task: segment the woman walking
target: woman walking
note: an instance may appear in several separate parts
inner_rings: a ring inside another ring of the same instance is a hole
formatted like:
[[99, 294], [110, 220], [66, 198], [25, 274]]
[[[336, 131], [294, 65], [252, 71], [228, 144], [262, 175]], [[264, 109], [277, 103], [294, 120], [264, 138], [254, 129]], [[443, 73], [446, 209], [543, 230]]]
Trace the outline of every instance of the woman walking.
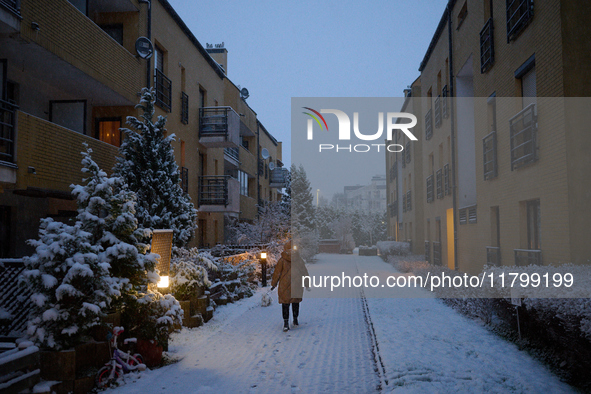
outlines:
[[[289, 331], [289, 307], [292, 306], [293, 324], [295, 326], [299, 325], [298, 319], [299, 313], [299, 304], [302, 300], [304, 287], [302, 281], [302, 276], [309, 276], [303, 260], [297, 251], [292, 249], [291, 240], [284, 245], [284, 250], [275, 268], [272, 278], [272, 290], [279, 285], [278, 294], [278, 300], [282, 307], [282, 313], [284, 321], [283, 331]], [[308, 283], [306, 287], [310, 287]]]

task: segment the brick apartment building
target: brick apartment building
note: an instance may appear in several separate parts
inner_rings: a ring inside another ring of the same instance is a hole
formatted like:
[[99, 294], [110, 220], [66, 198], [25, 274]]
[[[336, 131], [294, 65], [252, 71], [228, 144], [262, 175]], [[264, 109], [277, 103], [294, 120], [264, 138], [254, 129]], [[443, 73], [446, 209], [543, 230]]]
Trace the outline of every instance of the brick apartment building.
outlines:
[[[210, 246], [224, 241], [224, 225], [231, 217], [241, 220], [253, 220], [257, 214], [257, 206], [279, 198], [277, 191], [284, 183], [281, 144], [264, 127], [246, 101], [246, 95], [228, 78], [227, 50], [220, 45], [205, 49], [166, 0], [126, 0], [116, 1], [72, 0], [0, 0], [0, 257], [20, 257], [31, 252], [25, 240], [36, 237], [40, 218], [49, 216], [66, 221], [75, 215], [76, 205], [70, 194], [70, 184], [82, 182], [81, 159], [82, 143], [87, 142], [94, 152], [93, 157], [104, 170], [111, 171], [122, 137], [118, 127], [124, 127], [125, 117], [140, 115], [135, 108], [141, 88], [152, 85], [157, 91], [157, 115], [168, 116], [167, 130], [177, 136], [174, 147], [183, 187], [199, 210], [199, 228], [191, 246]], [[153, 46], [153, 54], [148, 60], [141, 57], [136, 49], [139, 37], [146, 37]]]
[[392, 239], [411, 240], [414, 253], [424, 254], [431, 263], [469, 272], [478, 272], [484, 264], [513, 265], [564, 263], [588, 263], [591, 259], [590, 231], [591, 213], [587, 202], [591, 200], [591, 135], [586, 132], [591, 104], [591, 84], [586, 77], [591, 71], [591, 54], [587, 47], [591, 32], [591, 5], [584, 1], [552, 0], [450, 0], [420, 66], [420, 76], [405, 93], [405, 111], [416, 114], [420, 124], [414, 129], [419, 141], [402, 143], [407, 148], [400, 154], [387, 154], [389, 221], [389, 235]]

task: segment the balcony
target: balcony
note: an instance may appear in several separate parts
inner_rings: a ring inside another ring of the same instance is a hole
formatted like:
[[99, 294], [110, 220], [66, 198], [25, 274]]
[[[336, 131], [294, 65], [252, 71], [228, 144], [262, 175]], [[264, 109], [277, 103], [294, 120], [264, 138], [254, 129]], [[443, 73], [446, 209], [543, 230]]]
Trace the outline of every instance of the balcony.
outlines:
[[542, 251], [540, 250], [516, 249], [514, 249], [515, 263], [516, 266], [540, 265], [542, 263], [541, 259], [541, 255]]
[[501, 259], [500, 248], [498, 247], [486, 246], [487, 262], [488, 265], [497, 266], [501, 266]]
[[441, 266], [442, 264], [441, 255], [442, 257], [441, 248], [441, 242], [435, 242], [434, 240], [433, 245], [433, 264], [436, 265]]
[[530, 163], [537, 161], [537, 123], [536, 106], [533, 102], [509, 120], [510, 127], [511, 167], [512, 171]]
[[[80, 184], [84, 175], [81, 171], [81, 152], [84, 148], [82, 144], [86, 142], [93, 151], [92, 158], [103, 170], [110, 170], [115, 164], [118, 148], [114, 146], [91, 137], [65, 128], [21, 111], [17, 111], [17, 125], [18, 129], [16, 150], [17, 150], [16, 162], [19, 166], [17, 176], [17, 188], [18, 194], [37, 195], [42, 191], [59, 191], [65, 196], [70, 196], [71, 184]], [[35, 172], [28, 172], [31, 168]]]
[[491, 17], [485, 24], [483, 28], [480, 33], [480, 51], [481, 69], [481, 73], [487, 72], [492, 66], [494, 62], [494, 44], [493, 25], [493, 21]]
[[199, 176], [198, 198], [199, 210], [203, 212], [239, 212], [240, 208], [239, 181], [227, 175], [223, 176]]
[[230, 107], [205, 107], [200, 109], [199, 142], [203, 145], [209, 148], [218, 148], [222, 147], [227, 148], [239, 147], [241, 142], [240, 133], [240, 116]]
[[20, 1], [16, 0], [0, 0], [0, 33], [17, 33], [20, 29], [20, 22], [22, 19], [20, 12]]
[[268, 185], [272, 188], [284, 188], [286, 185], [287, 179], [288, 169], [284, 168], [276, 168], [270, 171], [270, 185]]
[[433, 202], [434, 198], [434, 179], [433, 175], [431, 175], [426, 178], [426, 189], [427, 203]]

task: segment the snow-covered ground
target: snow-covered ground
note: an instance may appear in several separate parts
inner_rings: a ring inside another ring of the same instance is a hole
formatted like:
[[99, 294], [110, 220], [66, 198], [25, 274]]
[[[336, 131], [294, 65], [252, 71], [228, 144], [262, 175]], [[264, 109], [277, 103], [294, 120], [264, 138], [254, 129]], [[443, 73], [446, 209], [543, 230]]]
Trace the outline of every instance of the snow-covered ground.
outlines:
[[[210, 322], [196, 329], [185, 329], [172, 337], [169, 355], [179, 359], [177, 363], [155, 370], [127, 376], [126, 384], [114, 390], [123, 393], [170, 392], [205, 393], [259, 393], [324, 393], [367, 393], [379, 390], [387, 391], [424, 393], [511, 392], [572, 392], [571, 387], [561, 382], [545, 367], [512, 344], [497, 337], [478, 324], [460, 315], [436, 299], [415, 292], [424, 290], [406, 290], [402, 298], [376, 298], [371, 289], [364, 289], [362, 298], [360, 288], [346, 291], [348, 298], [316, 298], [319, 291], [314, 289], [301, 304], [300, 325], [286, 333], [282, 332], [281, 309], [274, 294], [274, 304], [265, 308], [260, 306], [262, 290], [249, 299], [219, 308]], [[334, 255], [320, 254], [316, 264], [307, 266], [311, 275], [334, 275], [336, 265], [348, 274], [364, 273], [397, 274], [393, 268], [377, 257], [360, 257], [356, 255]]]

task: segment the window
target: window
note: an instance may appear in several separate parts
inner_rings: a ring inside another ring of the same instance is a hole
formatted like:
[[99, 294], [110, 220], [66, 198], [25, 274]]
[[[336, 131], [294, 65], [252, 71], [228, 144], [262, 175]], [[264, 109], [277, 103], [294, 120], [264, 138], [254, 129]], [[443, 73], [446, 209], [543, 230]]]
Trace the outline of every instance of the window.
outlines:
[[248, 174], [244, 172], [239, 170], [238, 173], [239, 180], [240, 184], [240, 194], [246, 196], [248, 196], [249, 183], [248, 180]]
[[99, 140], [110, 144], [119, 147], [121, 144], [121, 133], [120, 129], [121, 125], [121, 117], [114, 117], [112, 118], [97, 118], [95, 128], [95, 138]]
[[428, 140], [432, 138], [433, 132], [433, 120], [432, 111], [430, 108], [425, 117], [425, 132], [426, 140]]
[[459, 210], [459, 223], [460, 225], [464, 225], [467, 224], [467, 209], [464, 208]]
[[481, 73], [487, 72], [492, 66], [494, 62], [494, 44], [493, 25], [493, 21], [491, 17], [485, 24], [480, 33], [480, 51], [481, 69]]
[[521, 76], [521, 86], [522, 100], [523, 108], [527, 107], [530, 104], [535, 104], [537, 92], [536, 91], [536, 75], [535, 66], [533, 66]]
[[484, 180], [489, 180], [495, 178], [497, 175], [497, 146], [496, 131], [493, 131], [483, 138], [483, 150]]
[[189, 99], [188, 95], [184, 92], [182, 92], [181, 95], [181, 122], [184, 124], [188, 124], [189, 120], [188, 111], [189, 113]]
[[123, 46], [123, 25], [121, 24], [110, 24], [108, 25], [100, 25], [101, 29], [107, 33], [110, 36], [118, 43]]
[[509, 42], [516, 39], [523, 30], [531, 21], [533, 17], [534, 5], [533, 0], [506, 0], [507, 32], [507, 42]]
[[412, 195], [410, 189], [406, 194], [406, 205], [407, 203], [406, 211], [411, 211], [412, 209]]
[[526, 205], [527, 209], [527, 241], [528, 243], [527, 248], [530, 250], [541, 250], [541, 220], [540, 199], [535, 199], [537, 200], [527, 201]]
[[184, 193], [188, 193], [189, 187], [189, 173], [188, 168], [184, 167], [180, 167], [181, 183], [181, 187]]
[[84, 134], [86, 133], [86, 100], [62, 100], [58, 101], [50, 101], [49, 121], [74, 131]]
[[521, 66], [515, 72], [515, 78], [520, 79], [523, 109], [509, 120], [510, 126], [511, 154], [511, 171], [537, 160], [537, 134], [536, 87], [535, 53]]
[[242, 138], [242, 146], [245, 148], [243, 149], [249, 150], [249, 142], [246, 138]]
[[477, 223], [477, 213], [476, 206], [473, 206], [469, 207], [463, 208], [459, 210], [459, 223], [460, 225], [469, 224], [467, 223], [473, 224]]
[[468, 13], [467, 5], [467, 1], [465, 1], [458, 15], [457, 20], [457, 28], [458, 30], [466, 18]]
[[154, 74], [155, 81], [154, 83], [156, 91], [156, 104], [168, 112], [171, 112], [171, 89], [172, 91], [171, 81], [164, 73], [164, 51], [157, 46], [156, 45], [154, 55], [155, 59], [154, 60], [155, 67]]

